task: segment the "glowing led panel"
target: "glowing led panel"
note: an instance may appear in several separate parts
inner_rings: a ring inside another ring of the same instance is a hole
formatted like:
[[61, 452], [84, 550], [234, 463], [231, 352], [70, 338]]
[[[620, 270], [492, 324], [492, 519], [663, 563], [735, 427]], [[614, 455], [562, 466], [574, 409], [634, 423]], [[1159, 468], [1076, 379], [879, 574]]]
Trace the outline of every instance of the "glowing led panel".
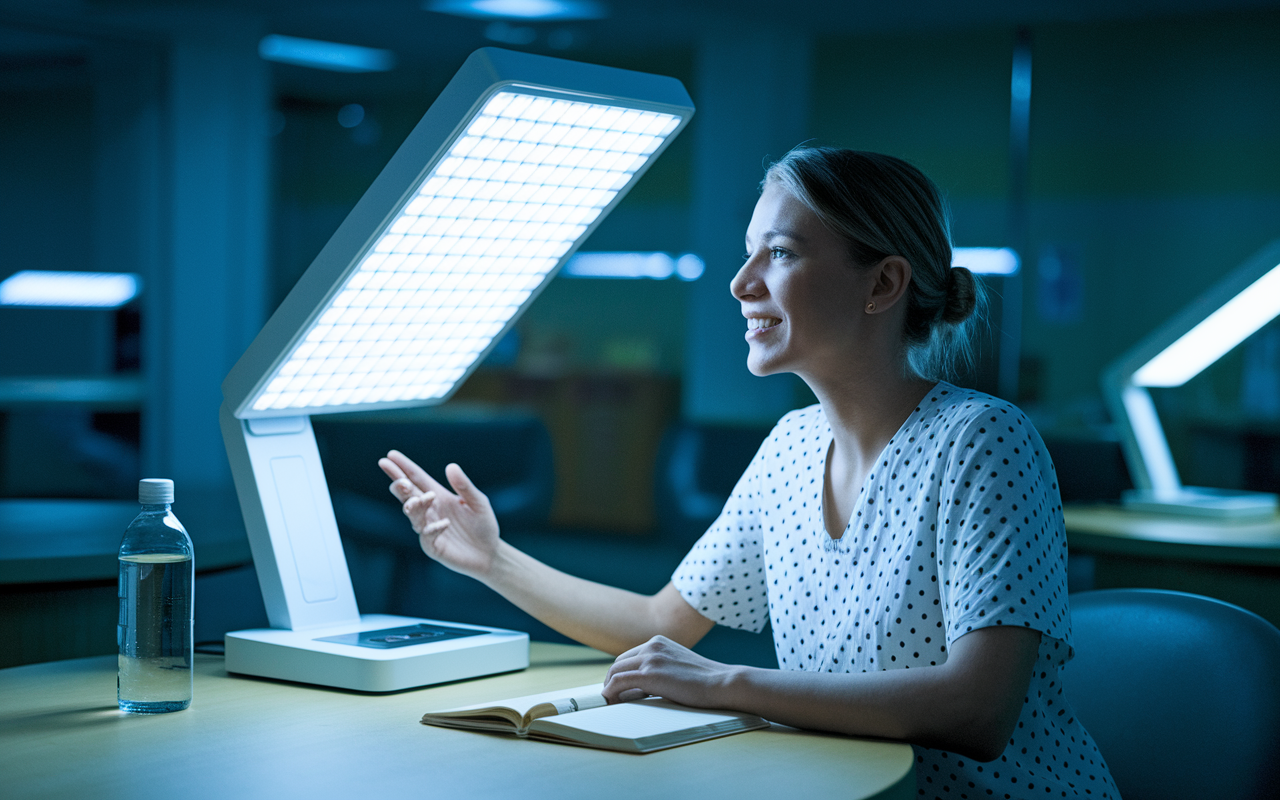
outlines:
[[358, 404], [430, 400], [443, 398], [468, 371], [636, 173], [681, 122], [676, 115], [503, 90], [492, 96], [366, 253], [252, 402], [253, 410], [313, 409]]
[[1133, 383], [1138, 386], [1159, 387], [1181, 386], [1280, 314], [1280, 265], [1277, 265], [1166, 348], [1133, 375]]

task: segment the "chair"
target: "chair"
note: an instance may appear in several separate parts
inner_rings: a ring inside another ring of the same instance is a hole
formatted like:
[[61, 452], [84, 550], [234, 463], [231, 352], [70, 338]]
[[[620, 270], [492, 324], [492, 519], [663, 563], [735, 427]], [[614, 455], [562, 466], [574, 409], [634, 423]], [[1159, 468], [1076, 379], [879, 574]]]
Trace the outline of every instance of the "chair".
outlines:
[[1180, 592], [1140, 589], [1087, 591], [1070, 596], [1076, 655], [1063, 671], [1064, 691], [1080, 720], [1095, 739], [1125, 800], [1200, 798], [1274, 798], [1280, 795], [1280, 630], [1252, 612], [1219, 600]]
[[686, 547], [698, 539], [715, 520], [730, 496], [735, 485], [770, 431], [771, 426], [724, 425], [690, 422], [681, 422], [671, 427], [663, 437], [655, 467], [655, 502], [660, 531], [666, 540]]

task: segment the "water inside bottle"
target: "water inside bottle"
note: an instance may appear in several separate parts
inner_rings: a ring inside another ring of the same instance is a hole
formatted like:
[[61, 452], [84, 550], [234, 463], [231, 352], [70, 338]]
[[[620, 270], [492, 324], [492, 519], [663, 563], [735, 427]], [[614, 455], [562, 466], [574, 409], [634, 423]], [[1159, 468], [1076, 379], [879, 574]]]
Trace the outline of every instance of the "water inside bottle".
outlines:
[[190, 555], [148, 553], [120, 557], [120, 593], [118, 699], [121, 710], [139, 713], [157, 713], [188, 708], [192, 697], [191, 630], [192, 565]]

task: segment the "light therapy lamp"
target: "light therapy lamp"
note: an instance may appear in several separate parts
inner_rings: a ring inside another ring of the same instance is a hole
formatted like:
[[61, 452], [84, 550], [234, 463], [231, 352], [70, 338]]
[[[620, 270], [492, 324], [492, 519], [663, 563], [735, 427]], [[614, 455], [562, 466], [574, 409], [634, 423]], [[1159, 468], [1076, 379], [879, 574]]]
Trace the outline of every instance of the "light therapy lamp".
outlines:
[[1102, 383], [1104, 395], [1116, 425], [1135, 489], [1124, 496], [1125, 506], [1141, 510], [1164, 511], [1216, 517], [1251, 517], [1275, 514], [1277, 507], [1276, 495], [1182, 486], [1148, 388], [1181, 386], [1280, 314], [1280, 239], [1268, 245], [1104, 371]]
[[225, 379], [220, 421], [271, 627], [226, 635], [226, 669], [231, 672], [367, 691], [388, 691], [524, 668], [528, 662], [528, 634], [439, 621], [359, 614], [310, 421], [310, 415], [438, 404], [448, 398], [690, 118], [693, 102], [676, 79], [495, 49], [480, 49], [469, 58], [419, 122]]

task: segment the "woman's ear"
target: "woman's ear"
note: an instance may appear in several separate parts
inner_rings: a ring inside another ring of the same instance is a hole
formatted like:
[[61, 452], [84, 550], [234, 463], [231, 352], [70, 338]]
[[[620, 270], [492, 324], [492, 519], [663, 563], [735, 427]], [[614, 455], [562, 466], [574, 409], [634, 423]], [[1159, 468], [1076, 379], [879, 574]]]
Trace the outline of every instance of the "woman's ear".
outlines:
[[868, 313], [880, 313], [894, 306], [905, 294], [912, 276], [911, 264], [902, 256], [887, 256], [873, 268], [874, 280], [869, 298]]

